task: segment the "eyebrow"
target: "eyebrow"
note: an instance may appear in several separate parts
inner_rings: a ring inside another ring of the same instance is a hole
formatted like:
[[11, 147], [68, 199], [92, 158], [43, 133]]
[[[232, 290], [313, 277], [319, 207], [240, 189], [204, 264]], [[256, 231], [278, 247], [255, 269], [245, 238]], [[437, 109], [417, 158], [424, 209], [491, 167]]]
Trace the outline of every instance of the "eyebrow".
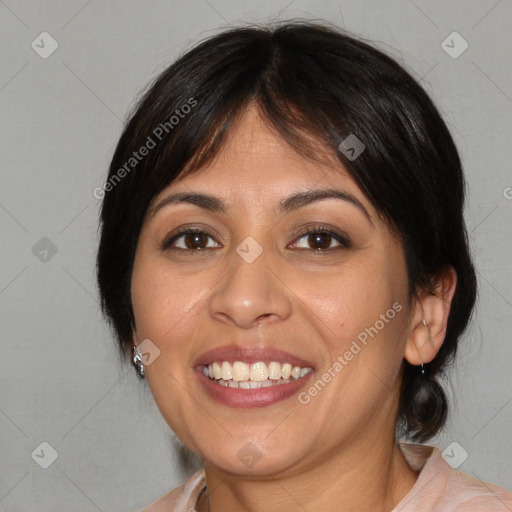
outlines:
[[[333, 198], [345, 201], [353, 205], [359, 209], [372, 224], [372, 220], [368, 212], [361, 202], [353, 195], [345, 191], [334, 189], [315, 189], [296, 193], [289, 196], [280, 202], [277, 209], [278, 213], [283, 214], [289, 213], [307, 205], [323, 200]], [[186, 203], [195, 205], [205, 210], [217, 213], [226, 213], [228, 206], [224, 201], [217, 197], [202, 193], [188, 192], [171, 194], [163, 199], [150, 210], [150, 216], [153, 216], [162, 208], [173, 204]]]

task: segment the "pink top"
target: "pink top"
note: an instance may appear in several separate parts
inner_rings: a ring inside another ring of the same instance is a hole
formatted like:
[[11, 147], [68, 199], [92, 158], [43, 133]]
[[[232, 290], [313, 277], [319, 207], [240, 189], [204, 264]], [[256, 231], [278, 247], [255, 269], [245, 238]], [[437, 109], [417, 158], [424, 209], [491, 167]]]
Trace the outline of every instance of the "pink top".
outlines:
[[[418, 478], [412, 489], [391, 512], [512, 512], [512, 493], [500, 487], [480, 481], [452, 468], [443, 458], [440, 449], [418, 444], [398, 443], [410, 467], [416, 472], [420, 471]], [[199, 495], [206, 488], [204, 470], [202, 469], [195, 473], [182, 485], [172, 491], [163, 498], [147, 508], [142, 512], [192, 512], [196, 505]]]

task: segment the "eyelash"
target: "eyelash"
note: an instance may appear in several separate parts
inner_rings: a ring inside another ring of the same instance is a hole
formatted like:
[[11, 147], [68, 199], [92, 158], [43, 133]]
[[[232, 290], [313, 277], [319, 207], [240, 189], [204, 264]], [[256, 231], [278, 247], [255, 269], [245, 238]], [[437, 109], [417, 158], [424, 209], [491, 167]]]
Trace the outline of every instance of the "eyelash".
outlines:
[[[321, 234], [330, 236], [341, 245], [332, 248], [326, 249], [298, 249], [301, 250], [308, 250], [317, 254], [322, 253], [330, 252], [341, 249], [350, 249], [352, 246], [348, 236], [342, 232], [321, 226], [315, 226], [300, 232], [297, 236], [295, 243], [303, 237], [316, 234]], [[162, 243], [162, 251], [171, 250], [192, 253], [202, 252], [213, 248], [193, 249], [187, 249], [172, 247], [172, 245], [175, 241], [184, 236], [190, 234], [201, 234], [209, 236], [210, 238], [214, 238], [209, 232], [203, 229], [191, 227], [173, 234], [166, 238]]]

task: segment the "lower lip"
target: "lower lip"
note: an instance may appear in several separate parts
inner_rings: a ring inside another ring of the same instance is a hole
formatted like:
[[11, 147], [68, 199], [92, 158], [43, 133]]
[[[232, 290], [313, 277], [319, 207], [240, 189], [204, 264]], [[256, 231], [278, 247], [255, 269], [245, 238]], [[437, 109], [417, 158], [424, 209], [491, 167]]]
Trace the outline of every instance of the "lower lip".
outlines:
[[256, 408], [263, 407], [277, 403], [286, 399], [296, 394], [306, 383], [314, 372], [314, 370], [293, 382], [285, 384], [274, 385], [262, 388], [248, 389], [232, 388], [228, 386], [222, 386], [205, 376], [203, 372], [203, 366], [195, 369], [199, 380], [211, 398], [223, 404], [237, 408]]

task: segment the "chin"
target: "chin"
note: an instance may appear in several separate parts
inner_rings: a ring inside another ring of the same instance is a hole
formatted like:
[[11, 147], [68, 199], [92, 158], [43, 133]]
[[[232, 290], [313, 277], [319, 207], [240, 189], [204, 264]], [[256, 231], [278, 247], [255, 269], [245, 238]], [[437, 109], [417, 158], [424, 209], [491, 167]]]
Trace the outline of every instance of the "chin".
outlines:
[[239, 439], [231, 439], [228, 446], [224, 447], [220, 446], [213, 454], [210, 450], [202, 455], [206, 464], [214, 466], [227, 473], [247, 477], [266, 477], [286, 472], [297, 465], [303, 457], [303, 453], [292, 446], [287, 446], [277, 440], [271, 443], [264, 439], [259, 444], [256, 437], [252, 439], [245, 435]]

